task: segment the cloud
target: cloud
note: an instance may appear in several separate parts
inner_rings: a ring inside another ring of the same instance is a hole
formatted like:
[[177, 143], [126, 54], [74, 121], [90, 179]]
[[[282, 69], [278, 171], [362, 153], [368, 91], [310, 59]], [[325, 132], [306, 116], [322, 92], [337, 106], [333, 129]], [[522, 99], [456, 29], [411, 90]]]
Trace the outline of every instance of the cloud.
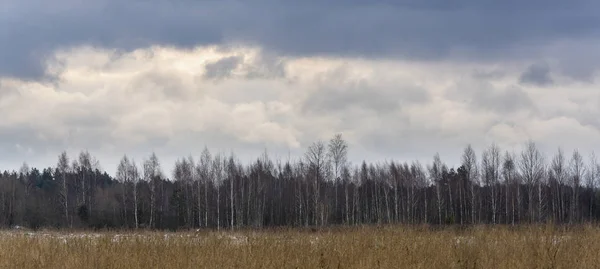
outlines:
[[236, 69], [243, 60], [239, 57], [235, 56], [231, 56], [220, 59], [216, 62], [210, 63], [205, 66], [205, 70], [204, 77], [211, 79], [218, 79], [230, 77], [232, 72]]
[[363, 0], [343, 1], [288, 1], [280, 2], [264, 0], [244, 1], [170, 1], [140, 0], [132, 1], [102, 0], [91, 3], [69, 0], [56, 0], [51, 6], [43, 5], [43, 1], [27, 1], [8, 0], [3, 2], [0, 14], [0, 24], [9, 26], [0, 31], [0, 39], [5, 41], [0, 46], [0, 76], [36, 79], [46, 75], [45, 62], [53, 56], [55, 50], [86, 45], [127, 51], [154, 46], [172, 46], [183, 49], [209, 45], [228, 45], [258, 46], [276, 55], [299, 57], [365, 57], [373, 59], [397, 59], [430, 60], [451, 59], [459, 61], [510, 61], [516, 59], [536, 59], [546, 56], [561, 58], [567, 51], [557, 55], [545, 53], [543, 48], [565, 40], [574, 42], [571, 46], [580, 46], [577, 40], [597, 37], [600, 20], [595, 12], [600, 6], [597, 1], [579, 0], [566, 2], [533, 0], [525, 1], [482, 1], [462, 0], [449, 2], [436, 0], [370, 1]]
[[[139, 159], [154, 150], [168, 154], [167, 159], [184, 151], [190, 153], [200, 152], [204, 145], [227, 151], [237, 148], [244, 155], [244, 149], [255, 151], [267, 148], [295, 149], [300, 147], [298, 127], [289, 123], [289, 104], [281, 102], [282, 82], [271, 82], [270, 79], [246, 76], [254, 69], [269, 70], [270, 66], [262, 67], [258, 50], [250, 49], [235, 51], [247, 59], [251, 69], [242, 64], [235, 76], [224, 77], [222, 83], [214, 84], [206, 75], [206, 70], [212, 63], [229, 59], [228, 54], [219, 52], [210, 46], [193, 51], [185, 51], [157, 47], [119, 54], [112, 50], [83, 47], [68, 51], [57, 52], [54, 56], [62, 65], [53, 82], [42, 82], [14, 79], [0, 79], [0, 114], [5, 115], [0, 123], [1, 151], [7, 153], [2, 159], [46, 160], [47, 165], [61, 150], [76, 151], [82, 149], [98, 152], [103, 156], [120, 156], [126, 152]], [[32, 151], [37, 153], [36, 159], [24, 153]]]
[[315, 90], [304, 102], [301, 109], [306, 113], [312, 114], [329, 113], [344, 113], [351, 108], [367, 110], [380, 114], [391, 113], [405, 105], [427, 103], [430, 97], [428, 91], [415, 85], [402, 85], [369, 79], [354, 79], [353, 72], [346, 67], [342, 67], [333, 70], [322, 75], [319, 84]]
[[554, 59], [555, 64], [553, 65], [558, 73], [577, 82], [590, 83], [594, 81], [598, 70], [600, 67], [600, 54], [596, 49], [600, 44], [599, 40], [590, 37], [574, 40], [562, 40], [542, 50], [542, 53], [546, 55], [553, 56], [548, 58]]
[[530, 84], [540, 86], [545, 86], [552, 85], [554, 82], [550, 75], [550, 67], [546, 64], [533, 64], [519, 77], [519, 82], [525, 84]]
[[[24, 159], [34, 166], [54, 165], [59, 151], [66, 150], [72, 155], [85, 148], [98, 157], [109, 172], [114, 171], [119, 157], [126, 153], [140, 162], [154, 150], [160, 157], [167, 172], [176, 158], [190, 154], [197, 156], [206, 145], [215, 152], [234, 152], [244, 161], [250, 161], [266, 148], [272, 156], [301, 157], [306, 147], [316, 140], [326, 140], [341, 131], [350, 144], [350, 159], [355, 162], [364, 159], [372, 161], [395, 159], [429, 161], [436, 151], [451, 165], [458, 162], [462, 148], [469, 143], [480, 149], [494, 142], [510, 150], [531, 138], [545, 145], [574, 147], [595, 146], [600, 134], [592, 116], [598, 113], [600, 98], [593, 83], [557, 84], [546, 88], [519, 83], [526, 60], [514, 65], [419, 61], [390, 59], [385, 61], [360, 57], [308, 57], [276, 56], [261, 47], [202, 46], [186, 49], [162, 46], [125, 51], [88, 46], [55, 51], [45, 70], [56, 77], [51, 81], [10, 78], [0, 78], [0, 151], [0, 166], [17, 168]], [[231, 61], [232, 57], [240, 60], [237, 65], [214, 67], [215, 63]], [[212, 67], [222, 74], [217, 83], [209, 74]], [[501, 75], [473, 76], [478, 73], [494, 72]], [[573, 137], [578, 140], [565, 142], [565, 137]]]
[[475, 109], [487, 112], [506, 114], [515, 113], [521, 111], [525, 111], [535, 113], [537, 109], [535, 104], [527, 92], [520, 87], [515, 85], [510, 85], [497, 86], [493, 83], [486, 80], [470, 79], [465, 79], [458, 82], [448, 90], [447, 97], [458, 102], [464, 103]]

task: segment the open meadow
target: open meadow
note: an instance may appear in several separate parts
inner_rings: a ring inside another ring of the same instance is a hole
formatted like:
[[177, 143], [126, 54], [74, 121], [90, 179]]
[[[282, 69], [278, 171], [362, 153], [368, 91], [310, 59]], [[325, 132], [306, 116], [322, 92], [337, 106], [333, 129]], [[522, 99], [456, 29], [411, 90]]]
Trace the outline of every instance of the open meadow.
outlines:
[[592, 226], [561, 228], [546, 226], [499, 227], [447, 228], [391, 226], [379, 227], [332, 228], [317, 230], [275, 230], [168, 232], [93, 232], [5, 231], [0, 234], [0, 268], [162, 268], [598, 268], [600, 264], [600, 229]]

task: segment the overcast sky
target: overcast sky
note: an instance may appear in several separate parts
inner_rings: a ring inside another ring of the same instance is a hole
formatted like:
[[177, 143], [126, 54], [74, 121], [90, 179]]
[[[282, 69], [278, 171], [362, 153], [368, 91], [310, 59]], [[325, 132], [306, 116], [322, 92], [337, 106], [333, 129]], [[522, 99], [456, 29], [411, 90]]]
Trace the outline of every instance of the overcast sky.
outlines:
[[340, 132], [350, 143], [350, 161], [420, 160], [428, 162], [437, 151], [450, 166], [457, 164], [464, 147], [470, 142], [479, 153], [493, 142], [504, 150], [517, 151], [530, 138], [549, 155], [560, 146], [568, 152], [578, 148], [584, 156], [600, 148], [600, 90], [597, 71], [600, 66], [600, 1], [591, 0], [386, 0], [278, 1], [103, 0], [89, 1], [61, 0], [4, 0], [0, 2], [0, 169], [17, 169], [24, 160], [33, 166], [54, 166], [62, 149], [72, 156], [87, 148], [110, 174], [124, 153], [140, 161], [156, 151], [168, 174], [176, 157], [191, 155], [197, 157], [206, 145], [212, 152], [235, 152], [241, 160], [250, 160], [266, 150], [275, 158], [299, 157], [312, 142], [327, 139]]

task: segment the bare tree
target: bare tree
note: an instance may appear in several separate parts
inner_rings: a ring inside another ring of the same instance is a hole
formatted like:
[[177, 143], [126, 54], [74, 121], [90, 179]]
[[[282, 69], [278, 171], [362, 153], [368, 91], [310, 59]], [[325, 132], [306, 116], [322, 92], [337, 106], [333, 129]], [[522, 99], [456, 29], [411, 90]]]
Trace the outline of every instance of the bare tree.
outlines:
[[[507, 151], [504, 156], [502, 167], [502, 174], [504, 178], [504, 182], [506, 190], [505, 193], [505, 220], [507, 224], [510, 221], [515, 226], [515, 199], [513, 194], [509, 191], [511, 187], [514, 189], [517, 194], [517, 201], [520, 202], [519, 196], [519, 186], [518, 177], [516, 173], [516, 167], [515, 160], [512, 154]], [[510, 217], [509, 216], [509, 207], [511, 210]], [[509, 199], [510, 200], [510, 208], [509, 206]], [[519, 203], [516, 204], [519, 206]]]
[[122, 219], [123, 217], [124, 222], [128, 224], [127, 203], [127, 185], [131, 182], [130, 175], [130, 167], [131, 165], [127, 156], [124, 155], [118, 165], [116, 175], [116, 179], [121, 183], [122, 191], [122, 196], [123, 214]]
[[213, 157], [212, 168], [212, 173], [214, 176], [214, 183], [217, 193], [216, 199], [217, 213], [217, 218], [216, 216], [217, 224], [217, 229], [220, 229], [221, 225], [220, 224], [220, 190], [224, 175], [223, 166], [224, 162], [222, 157], [221, 154], [216, 154], [214, 158]]
[[153, 152], [148, 160], [144, 161], [144, 180], [148, 182], [150, 191], [150, 213], [149, 226], [154, 228], [155, 219], [157, 183], [162, 175], [160, 168], [160, 163], [155, 153]]
[[[329, 155], [332, 160], [333, 166], [334, 182], [335, 197], [334, 199], [335, 203], [336, 221], [338, 217], [337, 213], [338, 207], [338, 192], [340, 177], [344, 168], [345, 168], [347, 161], [348, 143], [342, 138], [342, 134], [336, 134], [329, 142], [328, 148], [329, 152]], [[346, 204], [347, 206], [347, 199]]]
[[87, 151], [82, 151], [79, 155], [79, 183], [81, 194], [81, 205], [87, 208], [90, 203], [90, 197], [89, 192], [90, 187], [87, 183], [88, 179], [88, 175], [92, 172], [92, 159], [90, 153]]
[[57, 171], [61, 179], [61, 187], [60, 196], [62, 203], [65, 216], [65, 224], [70, 225], [68, 200], [69, 199], [68, 186], [68, 181], [67, 183], [69, 168], [69, 160], [66, 151], [64, 151], [58, 156]]
[[[205, 147], [202, 153], [198, 164], [196, 169], [196, 173], [199, 177], [198, 184], [198, 194], [200, 193], [200, 184], [204, 184], [204, 226], [208, 228], [208, 216], [209, 212], [208, 197], [208, 191], [209, 185], [211, 178], [211, 171], [210, 167], [211, 161], [211, 155], [207, 147]], [[201, 202], [200, 195], [198, 195], [198, 204], [198, 208], [201, 208]], [[201, 218], [201, 214], [199, 214], [198, 224], [200, 227], [202, 222]]]
[[189, 228], [193, 227], [194, 219], [193, 221], [192, 210], [193, 201], [192, 203], [193, 189], [193, 183], [195, 176], [195, 162], [192, 156], [190, 155], [185, 163], [184, 176], [184, 181], [185, 185], [184, 189], [185, 193], [186, 220], [186, 224]]
[[579, 193], [579, 188], [581, 184], [581, 180], [584, 178], [586, 168], [582, 157], [578, 150], [574, 150], [570, 163], [570, 171], [571, 183], [573, 190], [573, 194], [571, 204], [570, 222], [579, 221], [579, 211], [578, 207]]
[[442, 207], [443, 203], [441, 195], [441, 191], [440, 189], [442, 182], [442, 173], [445, 165], [441, 161], [440, 157], [437, 152], [434, 157], [434, 160], [432, 164], [429, 168], [429, 176], [431, 181], [435, 184], [437, 201], [438, 217], [438, 223], [441, 224], [443, 220], [442, 217]]
[[127, 171], [128, 175], [128, 177], [131, 181], [133, 185], [134, 210], [134, 214], [135, 228], [137, 229], [139, 228], [138, 209], [138, 186], [140, 179], [139, 173], [136, 162], [132, 159], [129, 164]]
[[82, 204], [81, 203], [81, 199], [79, 189], [80, 189], [79, 182], [80, 182], [78, 178], [77, 177], [80, 171], [80, 167], [78, 162], [76, 158], [71, 161], [70, 172], [69, 170], [71, 185], [72, 194], [74, 192], [75, 200], [74, 204], [71, 205], [72, 208], [76, 209], [78, 205]]
[[402, 165], [397, 165], [396, 163], [392, 161], [389, 165], [389, 179], [394, 190], [394, 222], [398, 222], [400, 218], [399, 219], [400, 212], [399, 208], [400, 204], [399, 199], [399, 191], [401, 174], [400, 170], [402, 169]]
[[295, 197], [295, 201], [296, 205], [295, 210], [297, 215], [296, 222], [299, 226], [300, 225], [308, 226], [308, 219], [307, 215], [308, 209], [305, 205], [307, 202], [307, 192], [303, 191], [306, 189], [306, 176], [307, 174], [306, 169], [306, 165], [301, 161], [299, 161], [294, 168], [294, 175], [296, 183], [294, 187]]
[[320, 212], [319, 207], [320, 190], [320, 186], [321, 182], [325, 176], [326, 171], [325, 170], [327, 165], [325, 144], [321, 141], [319, 141], [312, 144], [308, 149], [305, 155], [306, 160], [309, 165], [309, 168], [313, 178], [313, 211], [313, 223], [318, 226], [318, 217]]
[[351, 223], [350, 220], [350, 202], [349, 197], [350, 193], [349, 189], [351, 185], [350, 182], [351, 177], [351, 173], [349, 165], [345, 165], [342, 170], [342, 176], [344, 187], [344, 192], [345, 208], [344, 213], [345, 211], [344, 217], [345, 215], [345, 222], [347, 225]]
[[[145, 227], [161, 229], [203, 227], [232, 228], [250, 226], [259, 228], [285, 225], [306, 226], [312, 225], [404, 223], [408, 224], [456, 222], [461, 224], [494, 223], [512, 224], [550, 221], [578, 223], [600, 219], [600, 200], [595, 197], [600, 173], [600, 167], [593, 153], [587, 161], [577, 151], [566, 157], [560, 148], [549, 163], [531, 140], [517, 154], [510, 152], [501, 153], [494, 143], [476, 157], [471, 145], [465, 148], [459, 168], [448, 168], [437, 154], [426, 168], [417, 162], [362, 162], [352, 165], [346, 160], [347, 146], [340, 146], [341, 136], [337, 136], [327, 143], [314, 142], [298, 160], [270, 160], [266, 152], [250, 163], [242, 164], [234, 154], [212, 158], [206, 147], [198, 160], [188, 157], [177, 160], [171, 181], [163, 176], [155, 153], [146, 159], [139, 171], [135, 162], [126, 155], [120, 161], [116, 174], [111, 176], [102, 170], [96, 160], [86, 152], [81, 152], [76, 160], [69, 160], [66, 152], [60, 153], [56, 166], [41, 171], [25, 164], [18, 170], [0, 172], [0, 228], [23, 223], [35, 227], [54, 225], [68, 227], [88, 225], [112, 228]], [[97, 210], [91, 218], [92, 206]]]
[[524, 150], [522, 151], [519, 166], [523, 179], [528, 191], [528, 203], [529, 207], [528, 209], [530, 220], [531, 221], [535, 220], [533, 205], [533, 190], [536, 185], [538, 188], [538, 219], [541, 220], [542, 208], [542, 204], [541, 185], [544, 175], [545, 168], [544, 167], [544, 160], [542, 155], [533, 141], [528, 141], [525, 146]]
[[95, 189], [95, 187], [97, 183], [97, 176], [98, 172], [102, 170], [102, 168], [99, 161], [95, 157], [91, 157], [91, 172], [93, 175], [88, 198], [89, 200], [89, 204], [88, 217], [92, 218], [93, 212], [93, 208], [95, 208], [96, 187]]
[[500, 173], [500, 150], [496, 144], [492, 144], [489, 149], [485, 150], [482, 156], [482, 164], [481, 166], [483, 175], [482, 176], [486, 185], [490, 188], [490, 197], [492, 210], [492, 223], [496, 225], [497, 207], [497, 190], [496, 188], [499, 183]]
[[597, 180], [600, 172], [598, 169], [599, 165], [594, 152], [592, 152], [590, 156], [590, 161], [589, 165], [587, 169], [586, 178], [586, 186], [588, 190], [591, 190], [591, 194], [589, 197], [589, 218], [588, 216], [589, 221], [593, 221], [593, 210], [595, 191], [595, 183]]
[[471, 204], [471, 223], [474, 224], [476, 220], [476, 208], [475, 187], [479, 182], [478, 177], [479, 179], [479, 174], [478, 170], [476, 154], [471, 145], [467, 145], [463, 153], [462, 158], [462, 165], [464, 168], [467, 176], [466, 180], [469, 184], [470, 188]]
[[554, 185], [555, 197], [556, 216], [559, 221], [564, 221], [566, 213], [565, 206], [565, 198], [563, 193], [562, 188], [567, 182], [568, 173], [567, 168], [565, 164], [565, 160], [563, 151], [559, 148], [550, 165], [550, 173], [549, 177]]
[[410, 170], [411, 168], [411, 174], [413, 178], [413, 184], [418, 188], [420, 188], [423, 194], [423, 207], [422, 211], [423, 217], [423, 223], [429, 223], [428, 208], [427, 189], [431, 184], [428, 179], [425, 168], [423, 166], [419, 161], [414, 161], [411, 165]]
[[224, 160], [224, 167], [226, 170], [227, 178], [229, 179], [230, 195], [230, 229], [232, 230], [234, 229], [235, 221], [235, 205], [234, 207], [235, 197], [234, 184], [236, 176], [236, 166], [233, 153], [231, 153], [230, 157], [226, 160]]
[[187, 228], [190, 228], [192, 224], [192, 216], [190, 198], [191, 196], [190, 189], [193, 183], [194, 173], [194, 160], [190, 155], [188, 158], [184, 158], [176, 161], [174, 170], [173, 175], [175, 181], [179, 182], [182, 188], [183, 194], [183, 201], [181, 206], [185, 208], [185, 212], [186, 212], [184, 221]]

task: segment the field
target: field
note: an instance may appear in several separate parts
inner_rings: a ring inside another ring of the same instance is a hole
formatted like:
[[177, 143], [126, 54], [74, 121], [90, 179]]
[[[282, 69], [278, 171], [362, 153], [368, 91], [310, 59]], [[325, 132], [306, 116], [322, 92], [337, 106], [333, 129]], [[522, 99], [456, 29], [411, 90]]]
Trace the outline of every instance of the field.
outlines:
[[149, 232], [92, 232], [12, 231], [0, 231], [0, 268], [185, 268], [600, 268], [600, 228], [592, 226], [565, 227], [541, 226], [502, 227], [446, 228], [395, 226], [380, 227], [327, 228], [318, 230], [302, 229], [243, 231]]

